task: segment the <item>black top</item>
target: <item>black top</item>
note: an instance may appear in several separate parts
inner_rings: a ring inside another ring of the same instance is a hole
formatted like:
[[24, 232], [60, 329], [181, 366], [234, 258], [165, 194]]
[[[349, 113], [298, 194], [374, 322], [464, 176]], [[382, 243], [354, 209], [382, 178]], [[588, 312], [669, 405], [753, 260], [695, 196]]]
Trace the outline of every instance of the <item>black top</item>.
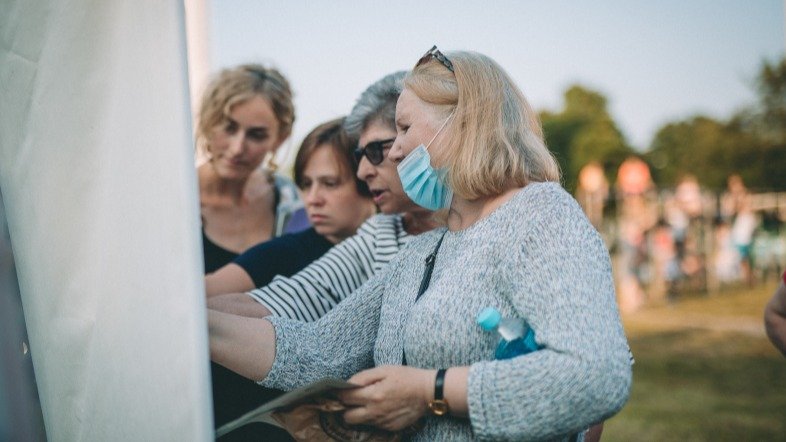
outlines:
[[232, 261], [243, 268], [253, 280], [256, 287], [267, 286], [277, 274], [288, 277], [295, 274], [326, 253], [333, 245], [324, 237], [318, 234], [313, 227], [300, 232], [284, 235], [259, 244], [249, 249]]
[[[334, 245], [317, 233], [313, 227], [303, 231], [277, 237], [252, 247], [236, 258], [234, 262], [242, 267], [251, 277], [257, 287], [265, 286], [278, 274], [285, 276], [292, 276], [328, 251]], [[283, 392], [262, 387], [247, 379], [211, 361], [211, 372], [214, 414], [214, 420], [217, 427], [229, 422], [252, 410], [262, 404], [278, 396]], [[271, 442], [288, 441], [293, 440], [285, 430], [267, 424], [253, 423], [237, 429], [221, 438], [219, 442], [246, 442], [263, 440]]]
[[[238, 257], [238, 253], [229, 250], [213, 242], [206, 234], [204, 228], [204, 218], [202, 224], [203, 259], [204, 261], [205, 274], [211, 273], [228, 264]], [[293, 184], [286, 184], [286, 180], [275, 175], [276, 184], [274, 187], [274, 196], [275, 218], [274, 228], [271, 233], [274, 238], [281, 233], [277, 226], [281, 221], [283, 230], [287, 231], [291, 227], [287, 224], [290, 214], [287, 210], [281, 207], [282, 202], [291, 203], [291, 197], [287, 197], [288, 194], [295, 191], [288, 188], [290, 187], [294, 188]], [[308, 226], [308, 221], [306, 220], [305, 226]], [[283, 190], [288, 191], [281, 195]]]
[[211, 273], [231, 262], [238, 257], [238, 253], [226, 249], [215, 243], [207, 237], [203, 227], [202, 231], [203, 253], [205, 270], [205, 274]]

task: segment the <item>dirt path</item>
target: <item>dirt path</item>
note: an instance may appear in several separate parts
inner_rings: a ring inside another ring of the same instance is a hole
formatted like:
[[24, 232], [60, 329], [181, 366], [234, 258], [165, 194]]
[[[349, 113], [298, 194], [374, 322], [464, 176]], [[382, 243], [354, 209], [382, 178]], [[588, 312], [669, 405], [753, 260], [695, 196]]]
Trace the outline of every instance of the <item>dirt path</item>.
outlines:
[[662, 309], [657, 310], [641, 311], [636, 313], [625, 315], [623, 319], [626, 325], [630, 325], [637, 330], [661, 330], [698, 329], [727, 332], [735, 332], [755, 337], [765, 337], [765, 332], [762, 321], [747, 317], [720, 317], [715, 315], [679, 312], [672, 312]]

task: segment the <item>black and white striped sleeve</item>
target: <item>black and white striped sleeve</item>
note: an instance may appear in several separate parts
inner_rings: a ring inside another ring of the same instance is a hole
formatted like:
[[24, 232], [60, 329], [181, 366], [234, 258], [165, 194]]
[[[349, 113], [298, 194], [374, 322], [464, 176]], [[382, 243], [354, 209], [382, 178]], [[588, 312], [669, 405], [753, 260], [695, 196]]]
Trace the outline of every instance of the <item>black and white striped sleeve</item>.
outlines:
[[376, 241], [380, 230], [391, 230], [385, 225], [395, 221], [391, 218], [379, 215], [370, 219], [360, 227], [357, 234], [343, 241], [329, 251], [322, 257], [291, 277], [276, 276], [270, 284], [246, 293], [251, 297], [268, 308], [274, 316], [296, 319], [309, 322], [317, 320], [359, 287], [375, 273]]

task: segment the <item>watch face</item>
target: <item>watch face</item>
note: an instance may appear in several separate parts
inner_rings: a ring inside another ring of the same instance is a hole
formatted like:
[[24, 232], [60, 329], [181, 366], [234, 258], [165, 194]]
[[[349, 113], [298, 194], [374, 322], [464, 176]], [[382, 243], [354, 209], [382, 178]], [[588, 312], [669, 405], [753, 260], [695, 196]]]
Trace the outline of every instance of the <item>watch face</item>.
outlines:
[[429, 408], [434, 415], [438, 416], [442, 416], [448, 413], [449, 409], [447, 402], [443, 400], [434, 400], [428, 403]]

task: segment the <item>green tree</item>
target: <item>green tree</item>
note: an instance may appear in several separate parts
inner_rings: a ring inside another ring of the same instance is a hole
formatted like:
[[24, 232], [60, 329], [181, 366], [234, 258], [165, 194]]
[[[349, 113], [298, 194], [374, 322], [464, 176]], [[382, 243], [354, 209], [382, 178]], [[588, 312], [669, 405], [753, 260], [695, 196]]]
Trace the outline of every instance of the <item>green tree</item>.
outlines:
[[759, 96], [756, 115], [763, 139], [774, 144], [783, 144], [786, 140], [786, 57], [777, 63], [764, 62], [756, 82], [756, 89]]
[[611, 182], [621, 162], [633, 152], [607, 111], [607, 99], [601, 94], [578, 85], [573, 85], [564, 92], [564, 108], [558, 113], [543, 111], [540, 115], [547, 144], [558, 160], [563, 172], [563, 181], [569, 191], [575, 190], [577, 176], [582, 167], [593, 160], [602, 164], [608, 178]]
[[756, 89], [758, 96], [758, 101], [754, 109], [754, 115], [752, 127], [754, 132], [761, 139], [758, 148], [760, 181], [763, 188], [775, 190], [786, 190], [786, 58], [782, 58], [779, 62], [764, 62], [756, 80]]
[[727, 177], [734, 172], [742, 173], [744, 179], [750, 178], [752, 174], [750, 170], [744, 170], [751, 161], [750, 151], [755, 149], [756, 139], [732, 125], [702, 116], [697, 116], [690, 119], [668, 124], [660, 129], [656, 134], [646, 158], [653, 166], [653, 177], [658, 187], [673, 187], [683, 175], [693, 174], [703, 186], [718, 190], [725, 188]]
[[785, 191], [786, 187], [786, 58], [777, 63], [764, 62], [755, 82], [755, 89], [758, 95], [756, 103], [726, 121], [719, 121], [702, 115], [664, 125], [657, 133], [646, 156], [648, 160], [654, 167], [654, 179], [659, 186], [673, 186], [682, 175], [688, 173], [695, 175], [703, 186], [718, 190], [725, 188], [726, 178], [732, 174], [740, 174], [748, 186], [755, 189]]

